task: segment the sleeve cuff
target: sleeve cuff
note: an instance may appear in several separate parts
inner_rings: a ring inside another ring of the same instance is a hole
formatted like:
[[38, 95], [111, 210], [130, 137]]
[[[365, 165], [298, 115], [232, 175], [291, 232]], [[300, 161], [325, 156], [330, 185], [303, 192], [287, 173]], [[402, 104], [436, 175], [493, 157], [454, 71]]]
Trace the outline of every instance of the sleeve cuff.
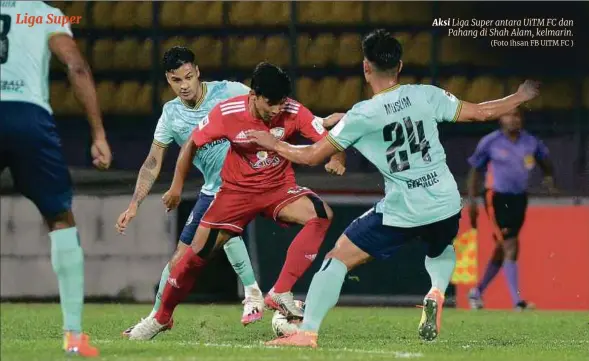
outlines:
[[452, 120], [452, 122], [456, 122], [458, 119], [463, 105], [463, 101], [461, 100], [459, 100], [459, 103], [456, 109], [455, 115], [454, 116]]
[[166, 144], [157, 140], [154, 139], [153, 142], [153, 144], [162, 148], [167, 148], [168, 146], [168, 144]]
[[326, 137], [326, 138], [330, 144], [331, 144], [339, 151], [343, 151], [346, 149], [340, 145], [329, 133]]

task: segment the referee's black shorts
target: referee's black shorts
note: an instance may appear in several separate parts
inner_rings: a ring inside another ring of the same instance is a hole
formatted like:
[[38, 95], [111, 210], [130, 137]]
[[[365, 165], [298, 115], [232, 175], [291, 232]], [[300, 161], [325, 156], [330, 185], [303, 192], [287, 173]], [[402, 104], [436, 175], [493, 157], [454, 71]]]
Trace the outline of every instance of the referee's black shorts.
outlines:
[[500, 193], [487, 189], [485, 197], [485, 206], [493, 228], [495, 239], [500, 242], [506, 239], [514, 238], [518, 237], [520, 231], [524, 223], [528, 200], [527, 193], [516, 194]]

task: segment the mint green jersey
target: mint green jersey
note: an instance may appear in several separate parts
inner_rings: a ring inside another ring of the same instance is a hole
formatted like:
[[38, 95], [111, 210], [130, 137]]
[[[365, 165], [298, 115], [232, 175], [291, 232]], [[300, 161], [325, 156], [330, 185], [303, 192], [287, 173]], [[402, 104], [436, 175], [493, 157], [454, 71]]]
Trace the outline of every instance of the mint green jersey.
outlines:
[[[214, 81], [212, 82], [202, 82], [202, 97], [193, 108], [186, 106], [179, 97], [164, 104], [162, 115], [158, 121], [154, 135], [154, 142], [162, 147], [166, 147], [174, 141], [181, 147], [189, 139], [194, 128], [207, 116], [211, 109], [220, 102], [236, 96], [247, 94], [250, 89], [241, 83], [228, 81]], [[215, 195], [221, 185], [220, 173], [229, 147], [229, 142], [225, 139], [219, 139], [200, 148], [195, 157], [193, 163], [203, 175], [204, 181], [201, 192], [208, 195]]]
[[385, 197], [376, 205], [376, 211], [383, 214], [384, 225], [408, 228], [433, 223], [457, 214], [461, 209], [461, 199], [456, 182], [447, 165], [445, 152], [441, 144], [437, 127], [438, 122], [446, 121], [455, 122], [461, 110], [461, 101], [448, 92], [431, 85], [397, 85], [376, 95], [372, 99], [356, 104], [330, 132], [327, 138], [339, 151], [353, 146], [379, 169], [385, 180]]
[[49, 101], [49, 68], [51, 53], [48, 42], [51, 36], [58, 34], [73, 36], [69, 24], [61, 25], [58, 20], [64, 14], [58, 9], [50, 6], [41, 1], [0, 1], [0, 65], [1, 83], [0, 97], [1, 101], [18, 101], [32, 103], [40, 106], [52, 113]]

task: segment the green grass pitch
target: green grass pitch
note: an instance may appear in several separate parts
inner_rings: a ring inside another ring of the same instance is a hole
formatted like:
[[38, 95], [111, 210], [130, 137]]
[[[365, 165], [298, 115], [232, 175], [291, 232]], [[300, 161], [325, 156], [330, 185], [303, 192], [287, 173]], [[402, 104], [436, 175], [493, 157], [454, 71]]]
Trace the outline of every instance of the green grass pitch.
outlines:
[[[262, 321], [244, 328], [240, 323], [241, 308], [237, 306], [207, 306], [181, 305], [176, 312], [175, 328], [148, 342], [131, 342], [120, 337], [121, 331], [149, 312], [151, 306], [145, 305], [86, 305], [84, 325], [101, 351], [101, 360], [118, 361], [133, 361], [282, 360], [362, 360], [388, 360], [408, 358], [421, 361], [465, 360], [472, 361], [486, 360], [541, 361], [589, 360], [589, 312], [576, 313], [531, 311], [522, 313], [491, 311], [475, 312], [445, 309], [442, 333], [434, 343], [424, 343], [417, 338], [417, 326], [420, 316], [420, 308], [353, 308], [337, 307], [328, 316], [321, 331], [318, 350], [264, 347], [262, 342], [273, 338], [270, 323], [271, 313], [267, 312]], [[59, 306], [51, 304], [1, 304], [1, 361], [46, 361], [67, 359], [61, 351], [61, 316]]]

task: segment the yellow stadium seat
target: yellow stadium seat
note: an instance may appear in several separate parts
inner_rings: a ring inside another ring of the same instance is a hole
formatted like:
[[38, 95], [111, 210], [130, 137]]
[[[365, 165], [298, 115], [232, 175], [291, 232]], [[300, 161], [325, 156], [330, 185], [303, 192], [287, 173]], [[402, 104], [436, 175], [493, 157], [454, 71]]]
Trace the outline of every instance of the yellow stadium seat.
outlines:
[[576, 93], [574, 88], [570, 81], [562, 80], [544, 83], [543, 85], [541, 94], [543, 93], [545, 97], [544, 107], [548, 109], [572, 109], [575, 103]]
[[297, 60], [299, 66], [307, 66], [312, 65], [308, 60], [307, 53], [308, 55], [308, 50], [311, 45], [312, 41], [310, 35], [306, 34], [300, 34], [297, 39]]
[[114, 100], [113, 109], [114, 113], [119, 114], [129, 114], [135, 112], [137, 109], [137, 101], [140, 89], [141, 89], [141, 83], [134, 81], [122, 82], [116, 92], [116, 95]]
[[160, 54], [159, 58], [161, 59], [166, 51], [172, 47], [177, 46], [187, 46], [188, 42], [186, 38], [181, 36], [175, 36], [165, 40], [161, 45], [160, 50]]
[[116, 95], [116, 91], [117, 89], [113, 81], [104, 81], [97, 84], [97, 94], [100, 106], [101, 111], [108, 114], [113, 111], [113, 100]]
[[314, 94], [319, 98], [316, 104], [316, 108], [323, 110], [328, 110], [341, 109], [341, 105], [338, 97], [339, 87], [340, 83], [337, 78], [331, 76], [322, 78], [317, 88], [317, 92]]
[[356, 1], [344, 1], [340, 2], [332, 2], [331, 12], [330, 23], [341, 24], [354, 24], [361, 23], [363, 18], [363, 3]]
[[191, 49], [195, 52], [196, 56], [196, 62], [199, 67], [212, 68], [218, 68], [221, 66], [222, 58], [222, 49], [223, 45], [221, 40], [206, 36], [202, 36], [195, 39], [191, 44]]
[[112, 15], [114, 2], [93, 2], [92, 7], [92, 12], [93, 26], [99, 28], [110, 28], [112, 25]]
[[107, 39], [98, 39], [94, 44], [92, 51], [92, 68], [98, 70], [102, 70], [111, 69], [113, 64], [113, 58], [114, 44], [111, 40]]
[[87, 26], [88, 20], [86, 14], [86, 1], [73, 1], [67, 6], [63, 12], [65, 16], [81, 16], [79, 24], [72, 24], [72, 28], [75, 30], [77, 28], [83, 28]]
[[339, 39], [337, 51], [335, 57], [335, 61], [337, 65], [346, 66], [350, 66], [357, 65], [362, 63], [363, 57], [361, 45], [361, 40], [360, 35], [356, 34], [343, 34]]
[[583, 100], [583, 104], [585, 108], [589, 109], [589, 78], [585, 78], [583, 85], [583, 94], [582, 98]]
[[247, 26], [256, 24], [259, 16], [259, 2], [249, 2], [242, 1], [238, 2], [231, 2], [229, 12], [229, 20], [230, 24], [243, 26], [245, 25]]
[[475, 77], [471, 82], [467, 90], [467, 99], [471, 102], [478, 103], [486, 101], [490, 99], [490, 95], [492, 90], [493, 82], [492, 78], [485, 76]]
[[258, 38], [254, 36], [250, 36], [243, 38], [230, 38], [229, 45], [229, 65], [242, 68], [249, 68], [254, 66], [262, 60], [260, 55], [262, 50]]
[[240, 82], [243, 84], [249, 87], [251, 86], [251, 78], [247, 78], [242, 81]]
[[402, 84], [413, 84], [417, 83], [417, 78], [414, 76], [407, 75], [403, 75], [403, 73], [401, 73], [399, 77], [399, 83]]
[[[467, 89], [469, 85], [469, 82], [467, 78], [463, 76], [455, 76], [447, 79], [443, 79], [440, 83], [440, 87], [455, 95], [456, 97], [461, 98], [467, 95]], [[467, 101], [470, 101], [470, 99], [463, 99]]]
[[172, 90], [168, 85], [167, 83], [163, 83], [160, 95], [160, 105], [162, 105], [171, 100], [175, 98], [176, 96]]
[[374, 94], [369, 84], [365, 83], [363, 87], [362, 95], [362, 99], [370, 99]]
[[289, 24], [290, 20], [290, 13], [291, 3], [286, 1], [265, 1], [259, 3], [258, 23], [264, 25], [285, 25]]
[[152, 64], [153, 54], [152, 55], [153, 49], [153, 43], [151, 39], [146, 39], [138, 46], [137, 55], [137, 68], [143, 70], [151, 68]]
[[138, 5], [136, 9], [135, 25], [141, 28], [148, 28], [152, 26], [153, 22], [153, 2], [137, 2]]
[[116, 43], [114, 47], [113, 56], [113, 69], [137, 69], [137, 58], [139, 47], [138, 42], [134, 39], [126, 39]]
[[432, 4], [427, 2], [400, 2], [401, 7], [407, 24], [431, 24], [432, 18]]
[[286, 37], [280, 36], [272, 36], [268, 37], [264, 43], [264, 50], [263, 54], [265, 60], [281, 67], [285, 67], [286, 65], [290, 64], [290, 50], [289, 41]]
[[304, 64], [311, 66], [324, 66], [330, 63], [332, 63], [337, 44], [334, 36], [330, 33], [323, 33], [318, 36], [312, 40], [307, 48], [307, 52], [304, 58]]
[[440, 62], [445, 65], [446, 64], [452, 64], [463, 63], [467, 61], [468, 56], [466, 53], [465, 47], [461, 44], [461, 39], [458, 37], [442, 37], [441, 43], [440, 56]]
[[432, 77], [424, 77], [418, 80], [419, 85], [420, 84], [432, 84], [433, 82], [433, 81]]
[[339, 106], [338, 110], [347, 110], [353, 107], [354, 104], [360, 101], [363, 88], [362, 79], [358, 76], [354, 77], [350, 77], [341, 82], [339, 89], [339, 97], [338, 102]]
[[223, 2], [219, 1], [200, 1], [194, 2], [187, 3], [184, 14], [184, 24], [188, 26], [205, 26], [212, 27], [221, 26], [223, 23], [223, 14], [222, 10]]
[[137, 14], [137, 7], [140, 2], [124, 1], [117, 1], [113, 7], [113, 12], [111, 15], [112, 20], [112, 24], [114, 28], [119, 28], [124, 29], [133, 28], [135, 25], [135, 21]]
[[430, 33], [426, 32], [422, 32], [415, 35], [407, 44], [404, 49], [404, 53], [403, 57], [405, 62], [408, 64], [427, 65], [430, 63], [431, 55], [431, 50], [432, 38]]
[[76, 38], [75, 41], [80, 52], [86, 57], [88, 52], [87, 45], [88, 44], [85, 38]]
[[185, 12], [185, 4], [187, 3], [176, 1], [166, 1], [161, 3], [160, 14], [160, 24], [164, 27], [179, 27], [184, 25], [182, 21], [182, 16]]
[[296, 83], [296, 90], [297, 100], [308, 108], [315, 108], [318, 96], [317, 95], [317, 91], [318, 91], [316, 82], [312, 79], [307, 77], [299, 77]]
[[63, 114], [69, 115], [82, 114], [83, 112], [82, 106], [80, 104], [77, 100], [75, 96], [72, 87], [68, 88], [65, 94], [64, 101], [62, 105], [63, 109]]
[[52, 81], [50, 85], [50, 101], [52, 109], [54, 110], [56, 114], [61, 114], [63, 111], [63, 106], [68, 89], [66, 82], [58, 81]]
[[152, 111], [152, 100], [153, 88], [151, 84], [143, 84], [139, 91], [137, 95], [136, 108], [136, 112], [139, 114], [150, 114]]
[[333, 5], [329, 2], [323, 2], [325, 1], [318, 2], [314, 1], [312, 2], [297, 2], [297, 18], [300, 23], [305, 24], [321, 24], [330, 23], [332, 18], [330, 13]]
[[371, 23], [382, 24], [424, 24], [432, 21], [432, 9], [431, 5], [427, 3], [386, 1], [388, 2], [368, 2], [368, 18]]

